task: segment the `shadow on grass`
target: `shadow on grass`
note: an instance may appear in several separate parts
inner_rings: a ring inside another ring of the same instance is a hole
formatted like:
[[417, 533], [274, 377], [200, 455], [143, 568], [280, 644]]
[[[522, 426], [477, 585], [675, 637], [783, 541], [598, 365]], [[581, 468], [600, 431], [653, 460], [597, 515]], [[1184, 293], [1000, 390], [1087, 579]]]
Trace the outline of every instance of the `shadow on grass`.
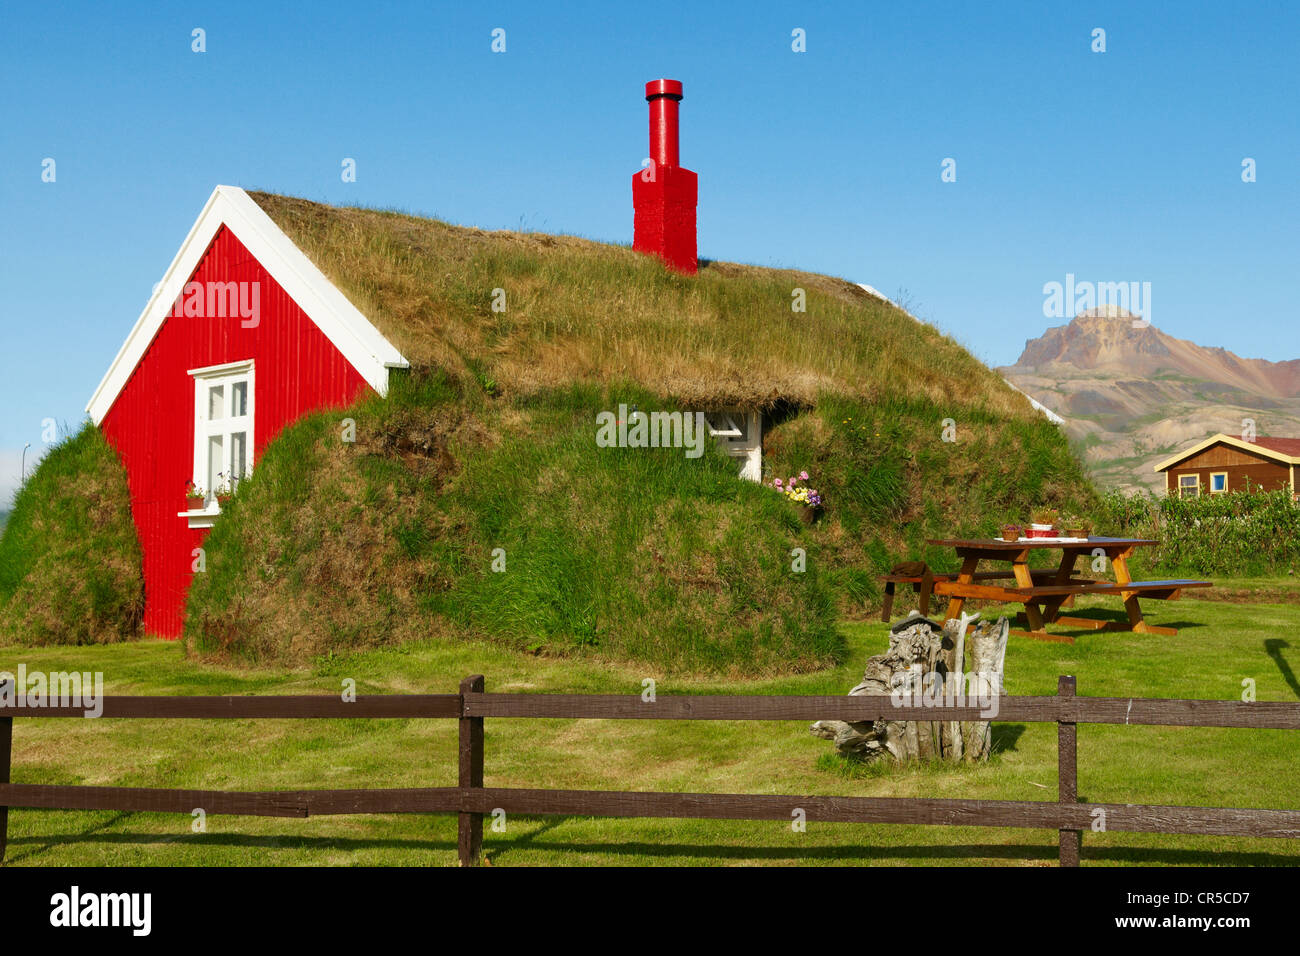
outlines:
[[[254, 849], [327, 851], [332, 850], [349, 851], [387, 849], [457, 852], [457, 842], [453, 840], [312, 837], [261, 835], [217, 834], [101, 833], [93, 832], [12, 838], [8, 842], [9, 851], [4, 866], [31, 861], [42, 853], [58, 846], [84, 844], [130, 846], [156, 846], [184, 844], [188, 847], [228, 847]], [[31, 848], [26, 852], [13, 853], [15, 849], [25, 845]], [[119, 866], [124, 864], [111, 863], [106, 866]], [[227, 864], [208, 864], [220, 867]]]
[[[484, 855], [493, 863], [508, 863], [511, 857], [530, 851], [560, 853], [573, 858], [563, 865], [583, 866], [585, 855], [605, 855], [634, 866], [639, 860], [735, 861], [854, 862], [863, 865], [895, 865], [896, 861], [943, 865], [964, 861], [997, 860], [1026, 864], [1055, 865], [1059, 853], [1056, 844], [1028, 844], [868, 845], [862, 844], [805, 847], [629, 842], [537, 841], [539, 837], [571, 820], [586, 821], [587, 817], [524, 818], [541, 825], [504, 841], [485, 833]], [[27, 844], [38, 848], [9, 858], [7, 865], [28, 860], [54, 845], [77, 844], [140, 846], [175, 844], [183, 840], [189, 845], [271, 850], [352, 851], [384, 849], [446, 853], [453, 858], [458, 846], [454, 840], [399, 838], [349, 838], [222, 834], [168, 835], [145, 833], [88, 833], [11, 839], [10, 849]], [[1145, 847], [1089, 847], [1085, 836], [1081, 861], [1086, 865], [1245, 866], [1295, 866], [1295, 855], [1265, 852], [1243, 852]], [[549, 862], [531, 863], [524, 860], [519, 865], [557, 865]], [[589, 865], [609, 865], [604, 861], [592, 859]]]
[[1267, 654], [1274, 660], [1284, 680], [1296, 696], [1300, 698], [1300, 685], [1292, 668], [1282, 655], [1281, 650], [1292, 646], [1286, 641], [1279, 638], [1272, 638], [1264, 640], [1264, 646]]
[[[958, 861], [992, 859], [1027, 863], [1057, 863], [1059, 850], [1056, 845], [953, 844], [949, 845], [911, 845], [871, 847], [862, 845], [805, 848], [715, 845], [678, 845], [658, 843], [546, 843], [544, 849], [575, 854], [592, 853], [635, 857], [740, 860], [766, 860], [855, 861], [863, 865], [893, 865], [891, 861], [898, 860], [945, 865]], [[1085, 864], [1104, 865], [1121, 863], [1176, 866], [1294, 866], [1295, 856], [1262, 852], [1238, 853], [1198, 850], [1123, 847], [1107, 848], [1088, 848], [1086, 838], [1080, 860]], [[507, 862], [514, 848], [485, 844], [487, 855], [494, 861]]]
[[1015, 751], [1017, 743], [1028, 727], [1024, 724], [1016, 724], [995, 723], [991, 724], [991, 750], [994, 754], [1009, 751]]
[[[1062, 609], [1063, 616], [1094, 620], [1111, 626], [1097, 629], [1076, 627], [1064, 623], [1046, 622], [1050, 634], [1070, 637], [1076, 641], [1082, 637], [1094, 637], [1104, 639], [1115, 634], [1130, 634], [1128, 618], [1123, 612], [1116, 613], [1109, 609], [1092, 607], [1080, 609]], [[1149, 608], [1144, 608], [1144, 619], [1150, 624], [1182, 630], [1201, 628], [1208, 626], [1205, 622], [1190, 620], [1167, 621], [1152, 613]], [[1013, 626], [1023, 629], [1028, 625], [1025, 616], [1021, 613], [1016, 615]]]

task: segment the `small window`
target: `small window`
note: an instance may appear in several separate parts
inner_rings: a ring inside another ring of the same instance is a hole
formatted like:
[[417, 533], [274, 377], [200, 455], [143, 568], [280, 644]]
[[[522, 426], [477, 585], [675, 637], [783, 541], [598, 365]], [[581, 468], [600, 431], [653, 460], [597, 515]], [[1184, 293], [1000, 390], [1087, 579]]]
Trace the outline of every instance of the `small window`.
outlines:
[[238, 482], [251, 474], [253, 438], [253, 365], [250, 361], [190, 371], [195, 380], [195, 439], [193, 480], [210, 495], [224, 491], [233, 491]]
[[709, 433], [721, 446], [728, 455], [740, 461], [739, 477], [757, 482], [761, 481], [762, 471], [761, 455], [762, 451], [762, 421], [761, 412], [746, 410], [720, 411], [704, 413]]
[[1190, 475], [1179, 475], [1179, 493], [1182, 498], [1195, 497], [1199, 495], [1199, 476], [1192, 474]]
[[1228, 488], [1228, 477], [1226, 472], [1210, 473], [1210, 493], [1215, 494], [1227, 493]]

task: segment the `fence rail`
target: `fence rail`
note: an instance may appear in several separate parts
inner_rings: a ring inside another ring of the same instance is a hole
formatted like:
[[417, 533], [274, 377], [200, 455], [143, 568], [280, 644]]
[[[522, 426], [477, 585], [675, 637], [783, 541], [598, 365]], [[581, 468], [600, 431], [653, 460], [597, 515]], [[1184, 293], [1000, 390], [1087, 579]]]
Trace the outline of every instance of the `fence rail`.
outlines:
[[13, 719], [85, 717], [85, 707], [0, 707], [0, 862], [5, 858], [8, 808], [192, 813], [293, 817], [369, 813], [457, 813], [458, 853], [462, 865], [476, 865], [481, 858], [484, 816], [499, 810], [514, 814], [765, 820], [790, 820], [801, 810], [806, 821], [1057, 829], [1061, 866], [1078, 866], [1083, 833], [1101, 820], [1108, 831], [1300, 839], [1300, 810], [1188, 807], [1079, 802], [1077, 790], [1077, 724], [1084, 723], [1243, 728], [1300, 729], [1300, 704], [1217, 701], [1077, 697], [1074, 677], [1060, 677], [1056, 697], [998, 697], [995, 721], [1056, 723], [1058, 730], [1058, 801], [990, 800], [521, 789], [484, 787], [484, 720], [493, 719], [844, 720], [854, 722], [880, 719], [936, 721], [988, 719], [979, 706], [914, 702], [900, 705], [888, 697], [708, 696], [661, 697], [649, 703], [637, 695], [485, 694], [482, 675], [464, 679], [458, 694], [370, 696], [348, 702], [336, 697], [104, 697], [102, 718], [177, 719], [312, 719], [369, 718], [456, 719], [460, 728], [457, 787], [245, 792], [10, 783]]

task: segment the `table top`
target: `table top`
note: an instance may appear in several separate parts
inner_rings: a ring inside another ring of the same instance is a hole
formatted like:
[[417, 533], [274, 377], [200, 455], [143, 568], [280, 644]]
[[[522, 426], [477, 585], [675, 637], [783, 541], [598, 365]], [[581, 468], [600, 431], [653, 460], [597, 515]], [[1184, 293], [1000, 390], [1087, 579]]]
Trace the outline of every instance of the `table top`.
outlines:
[[1125, 547], [1156, 546], [1159, 541], [1148, 539], [1120, 538], [1091, 536], [1087, 538], [1067, 541], [1048, 539], [1028, 539], [1012, 542], [996, 539], [927, 539], [926, 543], [930, 545], [952, 547], [959, 550], [996, 550], [1015, 551], [1040, 548], [1074, 548], [1085, 549], [1095, 547]]

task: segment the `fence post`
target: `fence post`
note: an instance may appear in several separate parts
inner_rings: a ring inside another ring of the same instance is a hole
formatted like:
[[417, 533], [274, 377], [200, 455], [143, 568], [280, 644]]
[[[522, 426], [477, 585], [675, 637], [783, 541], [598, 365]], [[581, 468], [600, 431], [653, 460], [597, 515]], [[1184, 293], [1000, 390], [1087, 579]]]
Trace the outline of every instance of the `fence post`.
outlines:
[[[1063, 804], [1077, 803], [1077, 725], [1073, 720], [1065, 721], [1058, 712], [1058, 803]], [[1059, 862], [1061, 866], [1078, 867], [1080, 862], [1081, 830], [1061, 828], [1059, 832]], [[1075, 696], [1077, 680], [1072, 676], [1058, 676], [1058, 699], [1062, 702]]]
[[[459, 721], [459, 767], [458, 786], [463, 791], [470, 788], [482, 788], [484, 780], [484, 718], [467, 716], [466, 695], [484, 692], [484, 676], [474, 675], [464, 679], [460, 684], [461, 706], [461, 717]], [[480, 861], [483, 827], [483, 813], [458, 812], [458, 851], [461, 866], [477, 866]]]
[[[0, 717], [0, 784], [6, 784], [10, 782], [12, 735], [13, 717]], [[4, 862], [7, 846], [8, 806], [0, 806], [0, 862]]]

